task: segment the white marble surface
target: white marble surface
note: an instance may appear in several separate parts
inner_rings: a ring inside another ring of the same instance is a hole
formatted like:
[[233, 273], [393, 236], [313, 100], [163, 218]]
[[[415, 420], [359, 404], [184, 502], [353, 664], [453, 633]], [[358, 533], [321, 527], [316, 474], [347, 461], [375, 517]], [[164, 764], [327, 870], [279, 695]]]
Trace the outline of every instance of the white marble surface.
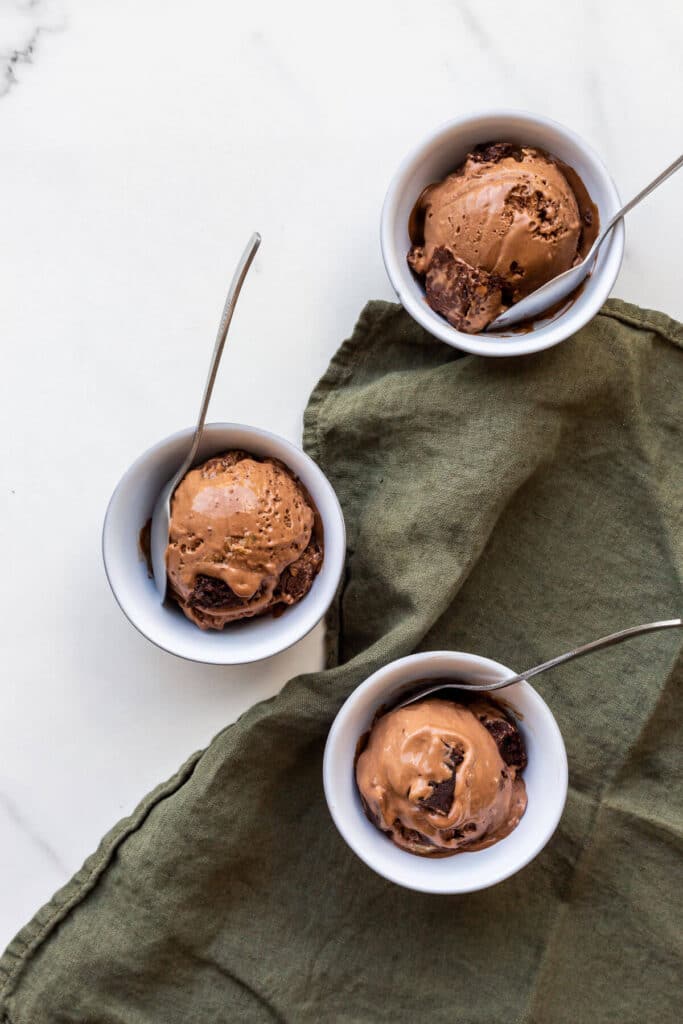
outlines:
[[[227, 283], [246, 236], [257, 228], [265, 239], [242, 299], [212, 406], [212, 418], [255, 422], [298, 441], [306, 397], [368, 297], [391, 297], [378, 252], [378, 217], [385, 187], [398, 159], [429, 127], [476, 106], [517, 106], [543, 112], [578, 129], [601, 151], [625, 197], [671, 160], [682, 148], [675, 115], [683, 87], [683, 24], [677, 6], [665, 0], [638, 3], [478, 2], [474, 0], [347, 0], [335, 8], [308, 0], [232, 4], [214, 0], [0, 0], [0, 222], [2, 234], [0, 411], [4, 441], [0, 496], [3, 574], [0, 605], [3, 652], [0, 706], [0, 947], [80, 864], [106, 830], [148, 790], [252, 702], [273, 693], [295, 672], [316, 668], [321, 657], [321, 630], [282, 656], [240, 670], [184, 664], [150, 646], [125, 621], [109, 593], [101, 565], [98, 537], [106, 501], [121, 472], [146, 445], [192, 420]], [[616, 295], [683, 316], [679, 247], [683, 181], [674, 179], [629, 219], [625, 262]]]

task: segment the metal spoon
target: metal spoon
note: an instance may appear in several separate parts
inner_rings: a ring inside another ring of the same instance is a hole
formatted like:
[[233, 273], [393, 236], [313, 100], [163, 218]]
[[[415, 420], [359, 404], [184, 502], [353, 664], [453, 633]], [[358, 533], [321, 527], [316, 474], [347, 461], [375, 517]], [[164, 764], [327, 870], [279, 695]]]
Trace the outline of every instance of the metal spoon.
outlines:
[[614, 215], [610, 219], [602, 230], [584, 259], [577, 265], [555, 277], [501, 314], [487, 326], [486, 331], [498, 331], [509, 327], [524, 320], [530, 320], [559, 303], [578, 287], [592, 269], [593, 262], [601, 245], [619, 220], [683, 165], [683, 155], [681, 155]]
[[162, 604], [165, 599], [167, 587], [166, 551], [169, 535], [171, 498], [179, 483], [194, 463], [202, 437], [209, 403], [228, 331], [242, 286], [261, 241], [260, 234], [254, 233], [247, 244], [233, 277], [225, 303], [217, 335], [193, 440], [187, 455], [179, 469], [161, 491], [155, 504], [152, 519], [150, 539], [150, 551], [154, 579]]
[[629, 628], [588, 643], [514, 676], [488, 683], [474, 683], [447, 680], [433, 684], [397, 704], [395, 708], [401, 708], [420, 700], [435, 692], [449, 689], [466, 690], [477, 692], [488, 692], [498, 690], [529, 679], [534, 676], [573, 659], [616, 644], [638, 635], [663, 629], [683, 627], [683, 618], [649, 623]]

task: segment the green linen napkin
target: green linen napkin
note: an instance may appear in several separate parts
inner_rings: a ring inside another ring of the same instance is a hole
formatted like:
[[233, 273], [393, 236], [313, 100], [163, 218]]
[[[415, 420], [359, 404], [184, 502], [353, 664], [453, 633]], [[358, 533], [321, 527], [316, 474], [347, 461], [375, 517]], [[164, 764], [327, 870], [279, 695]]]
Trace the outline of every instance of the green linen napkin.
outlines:
[[191, 1022], [439, 1022], [475, 1024], [677, 1021], [680, 1001], [683, 792], [680, 760], [683, 664], [678, 631], [648, 636], [541, 676], [535, 684], [553, 709], [565, 737], [570, 763], [570, 792], [561, 827], [541, 855], [521, 873], [488, 891], [460, 897], [427, 896], [400, 889], [374, 875], [346, 847], [328, 817], [321, 784], [321, 759], [328, 727], [348, 692], [378, 666], [416, 649], [451, 648], [483, 653], [519, 670], [611, 630], [681, 613], [683, 565], [682, 325], [614, 300], [568, 343], [536, 356], [502, 361], [463, 356], [428, 337], [398, 306], [372, 301], [313, 394], [305, 418], [305, 447], [329, 476], [343, 504], [349, 535], [345, 583], [330, 622], [330, 668], [292, 680], [277, 698], [254, 707], [143, 801], [133, 815], [115, 827], [80, 871], [11, 943], [0, 964], [0, 1021], [15, 1023], [187, 1024]]

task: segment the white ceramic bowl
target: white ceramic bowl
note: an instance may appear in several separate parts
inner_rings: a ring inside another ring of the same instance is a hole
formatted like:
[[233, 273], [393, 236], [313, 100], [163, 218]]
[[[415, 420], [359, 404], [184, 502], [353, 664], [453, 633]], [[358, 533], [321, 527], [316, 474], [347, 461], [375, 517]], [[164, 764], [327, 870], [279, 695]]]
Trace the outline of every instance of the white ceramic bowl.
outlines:
[[375, 672], [350, 695], [331, 726], [324, 755], [323, 776], [325, 793], [331, 815], [341, 835], [356, 854], [374, 871], [391, 881], [416, 891], [444, 894], [466, 893], [492, 886], [519, 871], [541, 851], [555, 831], [565, 805], [568, 782], [567, 760], [563, 740], [556, 722], [547, 705], [529, 683], [518, 683], [493, 696], [504, 700], [516, 718], [527, 745], [528, 765], [523, 773], [528, 795], [528, 808], [516, 829], [506, 838], [485, 850], [434, 859], [414, 855], [399, 848], [365, 817], [356, 785], [354, 765], [358, 740], [368, 730], [378, 709], [414, 687], [415, 680], [452, 677], [474, 681], [489, 681], [517, 674], [499, 663], [479, 656], [460, 652], [426, 652], [400, 659]]
[[309, 593], [279, 617], [265, 616], [230, 625], [222, 631], [203, 631], [187, 619], [171, 600], [161, 606], [154, 582], [149, 577], [138, 543], [140, 530], [151, 516], [157, 494], [179, 466], [190, 445], [193, 428], [183, 430], [161, 441], [138, 458], [124, 475], [112, 495], [105, 518], [102, 542], [105, 570], [114, 595], [125, 615], [144, 636], [168, 652], [193, 661], [230, 665], [248, 663], [271, 656], [287, 648], [305, 636], [322, 618], [334, 597], [343, 569], [345, 553], [345, 529], [342, 511], [332, 486], [319, 468], [304, 452], [281, 437], [255, 427], [234, 424], [215, 423], [206, 426], [197, 462], [231, 449], [242, 449], [260, 456], [277, 458], [297, 475], [309, 492], [321, 516], [324, 536], [324, 561]]
[[381, 215], [381, 247], [387, 273], [399, 300], [409, 314], [430, 333], [448, 344], [465, 351], [487, 356], [510, 356], [531, 353], [553, 346], [575, 333], [596, 314], [609, 295], [617, 277], [623, 256], [624, 238], [623, 221], [616, 226], [600, 250], [597, 263], [583, 290], [568, 308], [551, 319], [537, 321], [527, 334], [504, 332], [474, 335], [459, 332], [427, 304], [424, 288], [408, 267], [406, 259], [410, 246], [408, 223], [412, 208], [424, 187], [443, 178], [457, 167], [475, 145], [490, 141], [507, 141], [544, 148], [577, 171], [598, 208], [602, 225], [622, 206], [612, 179], [595, 151], [574, 132], [545, 117], [517, 111], [499, 110], [468, 116], [449, 122], [433, 132], [404, 159], [389, 187]]

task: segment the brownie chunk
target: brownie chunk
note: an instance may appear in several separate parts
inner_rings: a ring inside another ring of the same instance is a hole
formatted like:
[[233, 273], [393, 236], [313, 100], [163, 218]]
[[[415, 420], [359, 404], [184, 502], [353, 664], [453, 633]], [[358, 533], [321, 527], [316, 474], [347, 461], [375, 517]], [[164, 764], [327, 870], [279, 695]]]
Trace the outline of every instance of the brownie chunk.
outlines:
[[248, 603], [237, 596], [226, 583], [219, 579], [201, 574], [197, 578], [189, 602], [193, 607], [213, 609], [239, 607]]
[[496, 163], [507, 158], [511, 158], [520, 163], [523, 159], [523, 154], [521, 146], [508, 142], [488, 142], [477, 145], [472, 152], [470, 158], [475, 162], [482, 163], [487, 162]]
[[525, 745], [520, 732], [516, 725], [508, 720], [497, 718], [486, 719], [481, 722], [489, 732], [496, 743], [504, 763], [521, 771], [527, 766], [527, 754]]
[[[397, 818], [393, 823], [393, 830], [401, 836], [406, 844], [412, 848], [413, 852], [433, 852], [434, 848], [434, 844], [431, 839], [420, 832], [406, 826]], [[391, 836], [391, 831], [382, 829], [387, 834]]]
[[279, 583], [274, 600], [286, 596], [290, 602], [297, 602], [308, 593], [320, 569], [323, 559], [323, 552], [316, 539], [312, 538], [300, 558], [286, 568], [281, 575]]
[[[300, 557], [283, 571], [271, 601], [264, 612], [275, 610], [280, 606], [292, 605], [302, 599], [310, 589], [323, 561], [323, 551], [321, 545], [312, 537], [310, 542]], [[218, 610], [243, 607], [247, 608], [260, 596], [261, 590], [248, 599], [239, 598], [226, 583], [219, 579], [203, 574], [199, 574], [189, 600], [191, 607], [201, 610]]]
[[475, 268], [457, 257], [446, 246], [440, 246], [435, 249], [425, 276], [425, 287], [427, 299], [431, 307], [445, 317], [456, 329], [469, 333], [481, 330], [499, 314], [505, 305], [504, 289], [508, 286], [503, 279], [484, 270]]
[[453, 801], [456, 778], [456, 768], [464, 760], [464, 752], [458, 748], [451, 748], [446, 760], [452, 770], [451, 777], [441, 782], [429, 782], [432, 789], [430, 796], [419, 801], [422, 807], [438, 814], [447, 815], [450, 811]]

